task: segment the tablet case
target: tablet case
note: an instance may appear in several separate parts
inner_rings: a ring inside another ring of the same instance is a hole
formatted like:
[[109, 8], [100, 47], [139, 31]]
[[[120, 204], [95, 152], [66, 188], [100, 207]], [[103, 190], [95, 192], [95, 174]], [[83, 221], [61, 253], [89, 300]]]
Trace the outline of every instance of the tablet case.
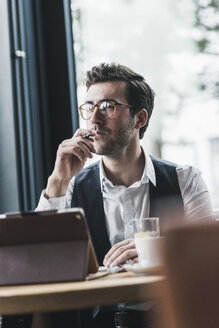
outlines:
[[84, 280], [87, 274], [96, 272], [98, 269], [98, 265], [87, 226], [83, 210], [79, 208], [75, 208], [62, 211], [49, 211], [25, 213], [11, 213], [5, 215], [5, 219], [0, 219], [0, 285], [62, 282], [69, 281]]

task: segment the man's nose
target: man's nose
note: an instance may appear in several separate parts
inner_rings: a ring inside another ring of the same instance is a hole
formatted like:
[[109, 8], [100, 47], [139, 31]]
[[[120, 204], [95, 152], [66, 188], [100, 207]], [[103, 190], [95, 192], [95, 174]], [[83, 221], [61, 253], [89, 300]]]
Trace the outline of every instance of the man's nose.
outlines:
[[95, 106], [90, 120], [91, 123], [94, 124], [98, 122], [102, 122], [103, 120], [102, 116], [99, 110], [98, 106]]

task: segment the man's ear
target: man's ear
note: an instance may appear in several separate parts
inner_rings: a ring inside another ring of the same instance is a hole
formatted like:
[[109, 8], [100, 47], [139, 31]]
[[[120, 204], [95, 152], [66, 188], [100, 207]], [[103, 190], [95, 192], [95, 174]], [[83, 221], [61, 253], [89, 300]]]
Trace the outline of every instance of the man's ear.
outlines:
[[136, 113], [136, 123], [135, 127], [140, 129], [142, 126], [143, 128], [144, 124], [145, 126], [148, 120], [148, 114], [147, 110], [143, 108], [142, 110]]

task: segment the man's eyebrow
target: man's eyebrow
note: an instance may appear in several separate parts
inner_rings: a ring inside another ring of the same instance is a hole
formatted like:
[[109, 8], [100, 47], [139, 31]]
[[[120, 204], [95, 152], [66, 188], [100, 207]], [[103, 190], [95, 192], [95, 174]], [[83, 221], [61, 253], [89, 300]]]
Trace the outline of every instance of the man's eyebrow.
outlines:
[[[105, 99], [101, 99], [98, 103], [105, 101], [111, 101], [118, 102], [114, 99], [110, 98], [103, 98]], [[92, 101], [87, 100], [86, 103], [94, 104], [94, 102]]]
[[116, 100], [111, 98], [106, 98], [108, 99], [103, 99], [99, 102], [106, 101], [112, 101], [116, 102]]

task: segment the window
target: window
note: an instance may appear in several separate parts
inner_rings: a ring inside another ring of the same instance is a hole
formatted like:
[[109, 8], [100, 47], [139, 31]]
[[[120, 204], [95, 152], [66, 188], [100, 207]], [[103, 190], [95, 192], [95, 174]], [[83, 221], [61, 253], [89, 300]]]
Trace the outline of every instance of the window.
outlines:
[[47, 177], [51, 174], [54, 164], [57, 148], [61, 141], [72, 136], [78, 125], [78, 116], [75, 77], [72, 24], [70, 1], [59, 1], [55, 2], [51, 0], [28, 1], [20, 0], [9, 1], [3, 0], [0, 5], [1, 25], [0, 39], [5, 46], [0, 53], [0, 64], [2, 84], [0, 106], [0, 127], [1, 135], [0, 152], [5, 155], [0, 157], [0, 176], [1, 180], [0, 191], [0, 212], [35, 209], [42, 189], [46, 186]]
[[[218, 109], [219, 83], [218, 79], [219, 73], [219, 48], [218, 19], [219, 8], [217, 2], [212, 0], [159, 1], [129, 0], [102, 0], [87, 1], [72, 0], [72, 14], [74, 18], [74, 31], [78, 89], [78, 99], [81, 104], [85, 93], [83, 82], [86, 70], [101, 62], [116, 62], [125, 64], [144, 76], [155, 91], [155, 108], [148, 129], [142, 142], [143, 147], [156, 156], [161, 156], [165, 159], [181, 164], [188, 164], [196, 166], [201, 170], [209, 188], [213, 192], [210, 173], [212, 168], [206, 163], [212, 160], [209, 148], [211, 138], [219, 136], [219, 118]], [[213, 201], [215, 207], [216, 201], [215, 195]]]

